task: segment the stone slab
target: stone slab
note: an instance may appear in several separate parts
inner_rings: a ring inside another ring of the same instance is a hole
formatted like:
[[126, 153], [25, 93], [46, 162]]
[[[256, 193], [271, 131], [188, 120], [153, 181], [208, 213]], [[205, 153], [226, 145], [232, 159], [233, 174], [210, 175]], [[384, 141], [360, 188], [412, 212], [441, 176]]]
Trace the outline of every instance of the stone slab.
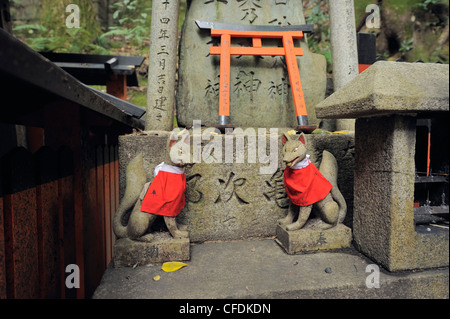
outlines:
[[[212, 135], [205, 140], [200, 139], [202, 154], [216, 140], [220, 145], [217, 155], [213, 150], [211, 157], [205, 156], [206, 161], [202, 158], [201, 162], [186, 170], [187, 186], [185, 207], [177, 217], [178, 224], [186, 225], [192, 242], [201, 242], [211, 240], [237, 240], [241, 239], [274, 236], [276, 232], [277, 220], [286, 216], [289, 200], [285, 192], [283, 180], [282, 145], [281, 134], [285, 132], [280, 130], [276, 149], [270, 151], [269, 134], [264, 144], [260, 144], [256, 136], [255, 162], [248, 162], [249, 138], [245, 137], [242, 150], [237, 151], [240, 136], [226, 136], [226, 142], [224, 135]], [[317, 165], [321, 162], [322, 150], [328, 150], [336, 157], [340, 171], [338, 175], [338, 184], [348, 206], [348, 223], [351, 224], [351, 215], [353, 191], [353, 167], [354, 135], [315, 135], [311, 134], [306, 137], [308, 152], [311, 156], [311, 161]], [[154, 167], [167, 158], [166, 154], [167, 136], [161, 135], [131, 135], [119, 137], [119, 163], [121, 186], [121, 197], [124, 193], [125, 170], [128, 164], [137, 154], [142, 154], [144, 166], [148, 181], [152, 180]], [[259, 161], [259, 145], [262, 145], [261, 151], [278, 156], [273, 163], [274, 172], [267, 174], [261, 174], [261, 168], [266, 168], [271, 165]], [[227, 142], [232, 145], [231, 163], [226, 163]], [[237, 163], [236, 155], [243, 155], [243, 163]], [[191, 135], [193, 149], [196, 135]], [[214, 158], [219, 161], [219, 152], [222, 162], [215, 162]]]
[[170, 233], [164, 232], [159, 233], [154, 233], [155, 239], [151, 242], [142, 242], [136, 241], [126, 238], [118, 239], [114, 245], [114, 268], [129, 267], [137, 265], [142, 266], [161, 262], [176, 261], [185, 261], [190, 260], [190, 242], [188, 238], [176, 239], [171, 237]]
[[398, 113], [408, 113], [449, 111], [449, 65], [426, 63], [404, 63], [385, 61], [378, 61], [351, 81], [316, 106], [316, 114], [318, 118], [354, 118], [384, 115]]
[[[193, 120], [201, 120], [205, 126], [218, 125], [220, 56], [209, 55], [209, 48], [220, 44], [220, 38], [211, 38], [209, 30], [199, 30], [194, 20], [245, 25], [266, 25], [273, 26], [306, 24], [301, 2], [265, 0], [251, 1], [214, 1], [192, 0], [186, 15], [180, 42], [179, 76], [177, 92], [177, 119], [179, 124], [187, 127], [192, 126]], [[230, 122], [234, 125], [240, 127], [297, 127], [297, 123], [286, 64], [282, 56], [266, 56], [262, 57], [248, 56], [232, 56], [230, 76]], [[303, 48], [303, 55], [297, 58], [304, 96], [310, 124], [318, 124], [320, 120], [316, 119], [314, 106], [324, 99], [326, 87], [326, 60], [324, 56], [311, 52], [305, 39], [295, 40], [295, 46]], [[231, 46], [251, 46], [251, 39], [236, 38], [231, 40]], [[272, 39], [263, 39], [263, 45], [278, 47], [282, 42]]]
[[[162, 272], [160, 263], [143, 267], [107, 268], [100, 283], [93, 295], [93, 299], [157, 299], [156, 303], [161, 303], [161, 299], [179, 299], [166, 302], [172, 306], [166, 308], [166, 316], [179, 317], [180, 304], [186, 306], [187, 299], [222, 299], [250, 298], [269, 299], [292, 299], [293, 304], [286, 300], [281, 301], [278, 308], [273, 305], [271, 317], [286, 307], [293, 307], [286, 315], [292, 315], [292, 310], [298, 311], [299, 299], [415, 299], [419, 298], [436, 299], [449, 299], [449, 268], [420, 271], [407, 271], [400, 273], [391, 273], [379, 266], [379, 288], [367, 288], [366, 280], [373, 271], [375, 263], [352, 248], [330, 252], [319, 252], [289, 256], [273, 239], [225, 242], [214, 242], [199, 244], [191, 244], [191, 259], [186, 267], [174, 272], [168, 273]], [[159, 281], [152, 280], [157, 274], [161, 277]], [[229, 299], [223, 303], [231, 303]], [[273, 302], [265, 299], [268, 304]], [[327, 268], [332, 271], [326, 273]]]
[[302, 229], [295, 231], [289, 231], [278, 225], [276, 231], [277, 237], [276, 242], [289, 254], [295, 254], [315, 251], [339, 249], [350, 247], [352, 239], [352, 233], [350, 228], [342, 224], [337, 225], [337, 226], [327, 230], [320, 230]]

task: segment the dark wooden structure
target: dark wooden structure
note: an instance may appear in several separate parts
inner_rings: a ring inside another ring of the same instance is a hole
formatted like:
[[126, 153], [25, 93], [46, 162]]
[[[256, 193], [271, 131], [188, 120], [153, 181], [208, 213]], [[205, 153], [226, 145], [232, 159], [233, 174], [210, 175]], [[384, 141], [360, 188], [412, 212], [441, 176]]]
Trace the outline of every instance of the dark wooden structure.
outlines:
[[[114, 239], [111, 224], [111, 219], [119, 201], [117, 144], [119, 135], [131, 133], [134, 128], [143, 130], [142, 109], [120, 100], [106, 97], [91, 89], [5, 31], [0, 28], [0, 269], [0, 298], [89, 298], [99, 283], [102, 275], [111, 258]], [[70, 273], [66, 273], [66, 266], [76, 264], [79, 269], [80, 288], [68, 288], [65, 282]]]
[[85, 84], [90, 85], [106, 85], [106, 92], [119, 98], [125, 100], [127, 95], [127, 86], [138, 86], [138, 81], [136, 69], [141, 66], [145, 58], [144, 57], [126, 56], [97, 55], [85, 54], [61, 53], [45, 52], [40, 52], [40, 54], [47, 58], [61, 68]]

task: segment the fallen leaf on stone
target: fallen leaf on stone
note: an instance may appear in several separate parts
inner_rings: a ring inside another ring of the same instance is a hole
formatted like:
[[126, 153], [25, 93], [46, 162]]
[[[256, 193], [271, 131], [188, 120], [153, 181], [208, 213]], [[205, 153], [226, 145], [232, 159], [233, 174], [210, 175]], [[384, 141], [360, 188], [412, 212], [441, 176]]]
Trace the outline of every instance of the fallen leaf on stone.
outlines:
[[291, 131], [287, 131], [286, 134], [289, 135], [295, 135], [298, 133], [294, 130], [289, 130]]
[[183, 267], [188, 266], [187, 264], [180, 262], [167, 262], [163, 264], [161, 269], [166, 272], [172, 272], [177, 270]]
[[153, 278], [154, 281], [159, 281], [161, 277], [158, 275], [154, 277]]

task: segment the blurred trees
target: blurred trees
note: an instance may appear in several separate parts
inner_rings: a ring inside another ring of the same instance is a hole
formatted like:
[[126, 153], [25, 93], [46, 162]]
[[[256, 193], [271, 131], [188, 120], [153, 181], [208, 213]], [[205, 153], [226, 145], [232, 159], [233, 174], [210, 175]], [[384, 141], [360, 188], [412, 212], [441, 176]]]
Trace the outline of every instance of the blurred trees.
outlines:
[[[14, 34], [38, 51], [49, 51], [105, 54], [118, 51], [122, 53], [147, 54], [151, 20], [151, 0], [10, 0], [14, 27]], [[368, 32], [375, 33], [377, 37], [377, 53], [381, 58], [393, 60], [400, 58], [406, 61], [413, 62], [420, 59], [426, 62], [436, 62], [449, 63], [449, 0], [354, 0], [357, 32]], [[315, 24], [314, 33], [307, 37], [310, 50], [324, 55], [328, 63], [328, 71], [332, 70], [329, 27], [328, 0], [302, 0], [306, 22]], [[365, 21], [369, 13], [365, 10], [369, 4], [379, 5], [381, 16], [381, 25], [380, 29], [367, 28]], [[65, 10], [68, 4], [77, 4], [80, 9], [80, 28], [67, 28], [65, 21], [68, 14]], [[181, 0], [180, 11], [180, 30], [186, 8], [186, 0]]]
[[[13, 31], [16, 36], [38, 51], [70, 52], [75, 53], [107, 54], [117, 51], [141, 55], [145, 54], [148, 50], [151, 21], [151, 10], [152, 0], [22, 0], [11, 0], [12, 11], [14, 27]], [[70, 13], [65, 10], [70, 3], [78, 6], [80, 10], [80, 28], [69, 28], [66, 24], [66, 19]], [[181, 0], [180, 9], [180, 27], [184, 17], [184, 13], [186, 9], [186, 0]]]
[[[374, 33], [377, 37], [377, 54], [381, 59], [392, 60], [401, 59], [408, 62], [416, 61], [449, 63], [449, 0], [354, 0], [357, 32]], [[308, 42], [310, 49], [314, 52], [322, 54], [326, 57], [328, 65], [328, 72], [332, 71], [329, 25], [328, 0], [303, 0], [304, 11], [306, 22], [315, 24], [314, 33], [308, 36]], [[366, 12], [366, 7], [371, 4], [376, 4], [380, 10], [380, 28], [367, 28], [366, 19], [372, 11]]]

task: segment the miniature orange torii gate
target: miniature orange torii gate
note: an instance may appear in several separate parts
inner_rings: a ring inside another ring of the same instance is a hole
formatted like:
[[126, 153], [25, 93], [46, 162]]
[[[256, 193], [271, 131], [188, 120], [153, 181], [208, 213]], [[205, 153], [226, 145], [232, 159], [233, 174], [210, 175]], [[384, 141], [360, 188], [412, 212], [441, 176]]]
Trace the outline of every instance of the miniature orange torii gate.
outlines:
[[[303, 38], [304, 32], [311, 32], [314, 25], [284, 26], [286, 27], [274, 26], [250, 26], [215, 23], [196, 21], [196, 23], [200, 29], [211, 29], [211, 37], [221, 37], [221, 45], [210, 47], [210, 55], [220, 55], [220, 73], [219, 108], [219, 127], [230, 127], [229, 119], [230, 113], [230, 63], [231, 55], [281, 56], [285, 56], [293, 97], [298, 124], [297, 130], [310, 131], [316, 127], [308, 125], [307, 111], [304, 98], [296, 56], [303, 56], [303, 49], [294, 47], [294, 39], [298, 39]], [[231, 47], [231, 37], [252, 38], [252, 47]], [[263, 47], [261, 38], [269, 38], [282, 39], [283, 47]]]

